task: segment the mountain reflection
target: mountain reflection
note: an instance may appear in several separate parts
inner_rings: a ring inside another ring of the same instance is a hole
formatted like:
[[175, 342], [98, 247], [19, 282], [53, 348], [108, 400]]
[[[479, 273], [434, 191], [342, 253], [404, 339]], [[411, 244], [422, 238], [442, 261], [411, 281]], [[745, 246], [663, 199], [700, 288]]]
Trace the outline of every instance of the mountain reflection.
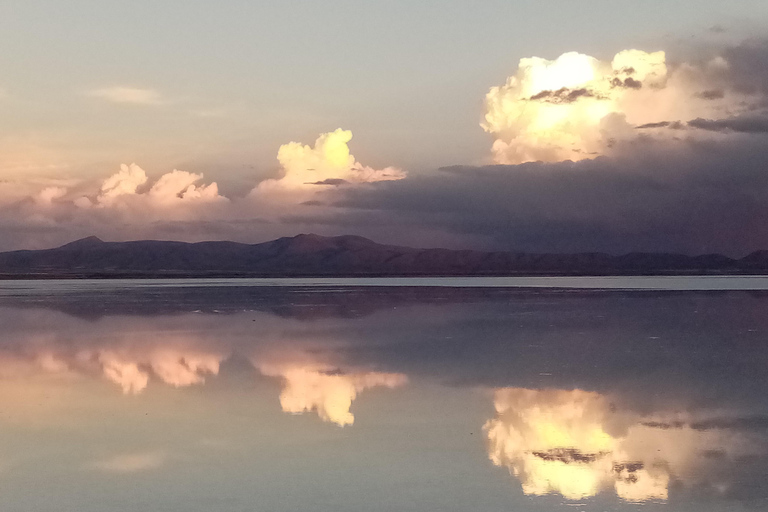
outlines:
[[496, 389], [494, 396], [495, 417], [484, 424], [489, 459], [496, 465], [507, 468], [521, 483], [523, 492], [528, 495], [558, 494], [569, 500], [581, 500], [610, 489], [620, 498], [628, 502], [663, 501], [668, 499], [670, 485], [676, 480], [685, 481], [688, 485], [709, 486], [717, 493], [725, 492], [729, 487], [728, 476], [720, 475], [719, 480], [707, 477], [702, 483], [695, 480], [705, 477], [704, 467], [716, 452], [721, 459], [744, 457], [755, 449], [744, 434], [700, 428], [678, 419], [670, 423], [646, 420], [639, 414], [620, 409], [601, 394], [579, 390], [536, 390], [517, 388]]

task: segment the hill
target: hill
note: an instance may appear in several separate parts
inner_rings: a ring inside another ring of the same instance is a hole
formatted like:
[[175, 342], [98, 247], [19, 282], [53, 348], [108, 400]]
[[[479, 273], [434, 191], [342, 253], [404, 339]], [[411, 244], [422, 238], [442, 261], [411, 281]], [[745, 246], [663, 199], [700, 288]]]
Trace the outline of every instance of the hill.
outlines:
[[53, 249], [16, 251], [0, 253], [0, 276], [7, 278], [36, 277], [126, 277], [349, 276], [472, 276], [505, 275], [635, 275], [768, 273], [768, 251], [759, 251], [739, 260], [715, 254], [698, 256], [661, 253], [634, 253], [618, 256], [601, 253], [555, 254], [540, 254], [509, 252], [487, 252], [471, 250], [421, 249], [378, 244], [360, 236], [324, 237], [309, 233], [258, 244], [246, 244], [222, 241], [193, 243], [160, 241], [105, 242], [95, 237], [89, 237]]

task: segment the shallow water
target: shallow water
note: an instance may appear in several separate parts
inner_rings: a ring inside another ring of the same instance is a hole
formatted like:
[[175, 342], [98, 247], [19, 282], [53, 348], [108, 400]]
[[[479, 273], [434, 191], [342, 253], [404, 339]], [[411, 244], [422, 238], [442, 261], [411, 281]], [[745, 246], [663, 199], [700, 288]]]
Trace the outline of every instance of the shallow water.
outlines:
[[[623, 510], [698, 511], [768, 510], [768, 297], [761, 278], [527, 278], [517, 288], [498, 286], [504, 281], [426, 280], [396, 282], [332, 280], [88, 281], [21, 281], [0, 283], [0, 511], [224, 511], [267, 510], [372, 511]], [[560, 279], [553, 288], [535, 288], [542, 279]]]
[[725, 290], [768, 290], [768, 276], [548, 276], [521, 276], [517, 277], [483, 277], [349, 278], [208, 278], [180, 279], [119, 279], [85, 280], [68, 279], [52, 280], [18, 280], [0, 281], [0, 294], [61, 292], [147, 288], [216, 287], [320, 287], [324, 288], [341, 287], [390, 287], [513, 288], [609, 289], [628, 290], [710, 291]]

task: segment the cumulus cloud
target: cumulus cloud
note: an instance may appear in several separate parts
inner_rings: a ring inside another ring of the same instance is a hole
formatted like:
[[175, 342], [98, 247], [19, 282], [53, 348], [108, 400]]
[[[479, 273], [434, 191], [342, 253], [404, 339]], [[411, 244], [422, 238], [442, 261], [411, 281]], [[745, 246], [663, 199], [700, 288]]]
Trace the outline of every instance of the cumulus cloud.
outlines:
[[[258, 239], [295, 234], [294, 227], [283, 227], [283, 216], [312, 205], [319, 211], [326, 205], [317, 198], [329, 189], [364, 186], [381, 181], [399, 180], [405, 177], [405, 172], [394, 168], [376, 169], [359, 163], [350, 152], [348, 144], [352, 136], [351, 132], [340, 129], [320, 136], [312, 147], [293, 142], [281, 146], [278, 153], [282, 176], [262, 181], [245, 197], [226, 197], [220, 193], [217, 183], [205, 183], [203, 174], [175, 169], [154, 178], [136, 163], [121, 165], [119, 170], [97, 184], [84, 180], [71, 187], [51, 186], [47, 188], [31, 186], [22, 191], [16, 182], [5, 184], [0, 180], [0, 206], [5, 202], [14, 214], [13, 224], [19, 235], [37, 241], [32, 247], [46, 247], [42, 239], [55, 238], [59, 244], [77, 237], [96, 234], [112, 239], [113, 226], [118, 225], [126, 238], [182, 237], [186, 240], [234, 238], [245, 229], [248, 239], [271, 226], [270, 235], [261, 234]], [[76, 230], [77, 234], [63, 235], [68, 229]], [[4, 187], [10, 191], [6, 198], [3, 194]]]
[[159, 105], [164, 102], [160, 93], [152, 89], [122, 86], [106, 87], [88, 92], [90, 96], [102, 99], [112, 103], [140, 105]]
[[218, 192], [218, 188], [216, 182], [209, 185], [195, 185], [204, 178], [202, 174], [196, 174], [178, 170], [174, 170], [162, 176], [158, 180], [149, 191], [148, 195], [152, 199], [164, 204], [172, 203], [178, 200], [214, 201], [222, 199]]
[[315, 192], [322, 185], [358, 184], [401, 179], [405, 177], [405, 172], [391, 167], [379, 170], [360, 164], [350, 152], [348, 144], [352, 138], [352, 131], [338, 129], [332, 132], [320, 135], [313, 146], [304, 145], [297, 142], [291, 142], [280, 147], [277, 156], [283, 174], [280, 178], [267, 180], [259, 184], [252, 194], [258, 198], [268, 198], [270, 193], [285, 191], [291, 192], [303, 191]]
[[[729, 50], [700, 61], [669, 64], [665, 52], [647, 52], [639, 50], [623, 50], [608, 63], [576, 52], [565, 53], [553, 61], [536, 57], [521, 59], [516, 73], [508, 79], [505, 85], [492, 88], [485, 98], [486, 112], [482, 127], [495, 138], [492, 149], [494, 162], [500, 164], [517, 164], [534, 161], [551, 162], [569, 160], [576, 161], [610, 153], [617, 140], [630, 139], [637, 135], [629, 128], [637, 126], [648, 128], [669, 126], [676, 120], [694, 120], [691, 125], [705, 125], [700, 118], [713, 119], [749, 111], [758, 101], [745, 101], [743, 94], [760, 92], [760, 88], [754, 83], [762, 80], [754, 70], [744, 70], [766, 56], [748, 46]], [[731, 122], [729, 127], [737, 132], [741, 125], [747, 129], [756, 123], [752, 120], [750, 124]]]
[[118, 172], [104, 180], [96, 197], [92, 200], [86, 196], [82, 196], [74, 201], [75, 205], [81, 208], [87, 208], [91, 206], [110, 207], [131, 204], [143, 207], [168, 207], [182, 204], [227, 201], [225, 197], [220, 195], [216, 183], [206, 184], [198, 183], [203, 179], [203, 175], [178, 170], [174, 170], [161, 176], [146, 190], [149, 179], [145, 171], [135, 163], [128, 165], [123, 164]]
[[122, 164], [119, 171], [108, 178], [103, 183], [98, 198], [98, 202], [105, 204], [110, 202], [114, 199], [126, 195], [132, 195], [136, 194], [138, 188], [147, 182], [148, 178], [144, 170], [135, 164], [126, 165]]
[[493, 87], [486, 97], [486, 114], [482, 127], [496, 137], [493, 147], [494, 159], [497, 163], [512, 164], [534, 161], [578, 160], [602, 153], [606, 144], [604, 120], [611, 114], [624, 114], [624, 104], [634, 96], [644, 95], [642, 89], [661, 89], [668, 79], [665, 52], [649, 53], [633, 50], [618, 53], [611, 63], [602, 62], [593, 57], [573, 52], [564, 54], [552, 61], [536, 57], [521, 59], [516, 74], [508, 78], [505, 86]]

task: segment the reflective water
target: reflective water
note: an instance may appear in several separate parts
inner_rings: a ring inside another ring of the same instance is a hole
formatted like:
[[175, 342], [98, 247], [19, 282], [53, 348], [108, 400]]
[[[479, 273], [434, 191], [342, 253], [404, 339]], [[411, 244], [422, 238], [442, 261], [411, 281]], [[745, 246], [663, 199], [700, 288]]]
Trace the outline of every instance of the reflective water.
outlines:
[[768, 291], [642, 291], [338, 285], [334, 282], [255, 287], [252, 282], [177, 282], [36, 282], [0, 282], [0, 511], [249, 511], [253, 510], [384, 511], [573, 511], [701, 511], [768, 510]]

